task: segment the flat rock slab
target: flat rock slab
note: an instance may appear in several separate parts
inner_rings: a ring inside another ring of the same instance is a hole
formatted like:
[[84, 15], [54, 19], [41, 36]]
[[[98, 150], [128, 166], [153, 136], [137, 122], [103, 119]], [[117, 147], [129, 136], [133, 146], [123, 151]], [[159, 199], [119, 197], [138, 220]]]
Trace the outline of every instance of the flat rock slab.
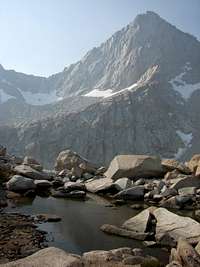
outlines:
[[158, 208], [154, 210], [153, 214], [155, 217], [157, 221], [156, 226], [156, 240], [160, 240], [163, 236], [167, 234], [168, 235], [174, 240], [177, 242], [180, 237], [184, 238], [189, 242], [196, 242], [200, 241], [200, 224], [194, 220], [188, 217], [185, 217], [177, 215], [171, 212], [164, 208]]
[[83, 267], [82, 263], [81, 258], [80, 256], [67, 253], [64, 251], [60, 249], [53, 247], [48, 247], [50, 248], [43, 249], [30, 256], [23, 259], [18, 260], [14, 262], [11, 262], [6, 264], [0, 265], [2, 267]]
[[22, 175], [29, 178], [36, 180], [50, 180], [51, 178], [47, 173], [38, 171], [34, 169], [27, 165], [22, 165], [24, 164], [20, 165], [19, 165], [14, 168], [14, 172], [17, 174]]
[[133, 239], [140, 240], [144, 241], [149, 235], [149, 233], [139, 232], [131, 231], [123, 228], [108, 224], [103, 224], [100, 229], [104, 232], [110, 234], [121, 236]]

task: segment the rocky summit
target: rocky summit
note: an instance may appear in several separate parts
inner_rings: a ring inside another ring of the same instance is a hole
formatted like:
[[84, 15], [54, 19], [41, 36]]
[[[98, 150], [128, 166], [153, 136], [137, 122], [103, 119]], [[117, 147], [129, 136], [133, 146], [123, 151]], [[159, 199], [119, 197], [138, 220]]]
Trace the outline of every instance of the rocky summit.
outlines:
[[37, 158], [47, 167], [52, 166], [55, 158], [60, 151], [70, 148], [86, 158], [98, 164], [108, 164], [113, 157], [118, 154], [150, 154], [159, 155], [166, 158], [188, 159], [200, 150], [199, 135], [199, 104], [200, 80], [199, 76], [200, 62], [200, 43], [195, 37], [181, 31], [153, 12], [147, 12], [136, 17], [134, 21], [116, 33], [104, 43], [88, 52], [80, 61], [64, 69], [64, 71], [47, 78], [36, 77], [10, 71], [1, 67], [0, 74], [1, 89], [0, 94], [0, 137], [1, 143], [7, 146], [9, 151], [18, 155], [28, 155]]

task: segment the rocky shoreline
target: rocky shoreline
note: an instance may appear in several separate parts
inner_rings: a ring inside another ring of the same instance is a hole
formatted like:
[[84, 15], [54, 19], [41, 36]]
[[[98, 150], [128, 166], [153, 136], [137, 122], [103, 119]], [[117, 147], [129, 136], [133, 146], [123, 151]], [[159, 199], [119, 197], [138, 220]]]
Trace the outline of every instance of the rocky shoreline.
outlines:
[[[29, 259], [40, 258], [44, 260], [51, 253], [61, 253], [63, 258], [67, 258], [71, 262], [67, 266], [162, 266], [155, 258], [145, 255], [140, 251], [140, 255], [130, 248], [120, 248], [118, 252], [114, 251], [88, 252], [90, 257], [85, 260], [85, 255], [81, 256], [68, 254], [55, 248], [48, 248], [32, 254], [45, 246], [45, 234], [36, 229], [35, 223], [42, 221], [58, 221], [62, 219], [52, 215], [42, 214], [35, 218], [20, 214], [8, 214], [3, 211], [6, 206], [14, 203], [23, 197], [50, 196], [57, 198], [66, 198], [82, 200], [87, 199], [89, 193], [101, 195], [109, 200], [111, 206], [128, 205], [135, 209], [144, 209], [140, 213], [126, 221], [120, 226], [106, 224], [101, 226], [101, 230], [108, 234], [121, 236], [142, 241], [147, 246], [151, 247], [158, 246], [166, 248], [171, 254], [169, 266], [196, 267], [200, 262], [199, 248], [200, 244], [200, 195], [200, 155], [194, 155], [190, 161], [184, 164], [172, 159], [161, 160], [159, 157], [143, 155], [120, 155], [115, 157], [107, 168], [94, 165], [74, 152], [69, 150], [61, 152], [56, 160], [55, 170], [51, 171], [44, 170], [41, 164], [31, 157], [26, 157], [22, 159], [9, 155], [4, 147], [0, 146], [0, 176], [3, 189], [0, 193], [0, 207], [1, 211], [0, 228], [1, 243], [0, 248], [2, 263], [18, 259], [33, 254], [32, 258], [27, 258], [27, 263], [23, 263], [23, 258], [19, 263], [10, 263], [1, 266], [32, 266]], [[194, 219], [177, 215], [167, 209], [176, 211], [181, 210], [192, 210]], [[5, 232], [5, 228], [14, 230], [14, 234], [20, 228], [18, 232], [23, 238], [17, 237], [13, 238], [12, 231]], [[27, 244], [23, 246], [24, 237], [27, 233], [25, 227], [29, 227], [28, 232]], [[29, 246], [24, 253], [20, 252], [26, 245]], [[36, 266], [63, 266], [61, 265], [40, 265]], [[13, 223], [16, 219], [18, 226]], [[193, 261], [188, 259], [193, 256]], [[8, 239], [8, 233], [12, 235]], [[25, 234], [22, 233], [25, 228]]]
[[46, 241], [45, 237], [45, 233], [37, 228], [35, 224], [35, 220], [30, 216], [16, 213], [0, 213], [0, 263], [4, 263], [26, 257], [45, 247], [46, 246], [45, 241]]

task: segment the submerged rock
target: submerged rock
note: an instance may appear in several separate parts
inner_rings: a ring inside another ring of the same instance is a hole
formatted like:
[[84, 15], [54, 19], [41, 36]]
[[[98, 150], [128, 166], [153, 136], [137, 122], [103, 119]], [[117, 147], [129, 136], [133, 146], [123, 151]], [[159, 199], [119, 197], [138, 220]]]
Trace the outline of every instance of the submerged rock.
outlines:
[[54, 214], [40, 214], [36, 215], [36, 217], [39, 221], [50, 222], [57, 222], [61, 221], [61, 217], [58, 216]]

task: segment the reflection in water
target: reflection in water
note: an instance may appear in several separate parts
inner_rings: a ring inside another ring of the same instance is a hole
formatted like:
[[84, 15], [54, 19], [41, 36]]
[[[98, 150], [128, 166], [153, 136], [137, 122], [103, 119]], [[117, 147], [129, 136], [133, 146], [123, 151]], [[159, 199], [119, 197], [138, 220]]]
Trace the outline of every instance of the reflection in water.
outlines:
[[[94, 199], [90, 199], [86, 201], [77, 201], [66, 199], [46, 198], [36, 197], [33, 202], [27, 202], [23, 203], [21, 202], [17, 204], [17, 210], [24, 213], [33, 214], [43, 213], [56, 214], [62, 218], [61, 222], [42, 224], [40, 228], [47, 231], [52, 235], [54, 239], [49, 245], [56, 246], [70, 252], [79, 254], [87, 251], [100, 249], [105, 250], [127, 246], [134, 248], [137, 247], [143, 247], [142, 242], [134, 240], [105, 234], [99, 229], [101, 225], [106, 223], [110, 224], [121, 225], [124, 221], [138, 213], [138, 211], [135, 211], [125, 206], [119, 207], [120, 208], [105, 207], [105, 200], [100, 198]], [[157, 249], [144, 248], [150, 254], [158, 257], [166, 262], [168, 259], [167, 253], [161, 249]]]

